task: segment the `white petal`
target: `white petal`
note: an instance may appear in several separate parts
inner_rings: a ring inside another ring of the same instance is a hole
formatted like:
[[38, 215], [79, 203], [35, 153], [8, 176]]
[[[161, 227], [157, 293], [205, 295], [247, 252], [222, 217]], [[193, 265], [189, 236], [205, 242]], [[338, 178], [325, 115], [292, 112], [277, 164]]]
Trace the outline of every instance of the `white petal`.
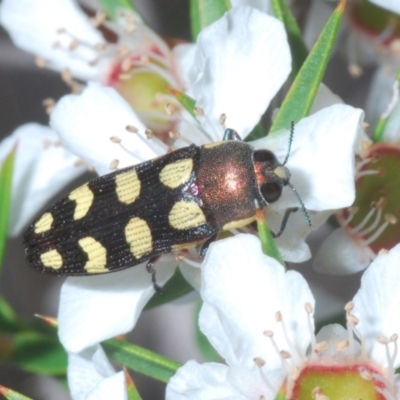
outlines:
[[[317, 211], [338, 209], [349, 206], [353, 203], [355, 195], [354, 181], [355, 165], [354, 159], [356, 146], [361, 130], [361, 125], [363, 118], [363, 111], [346, 105], [338, 104], [322, 110], [302, 120], [296, 125], [292, 147], [287, 166], [291, 173], [291, 180], [303, 201], [307, 209]], [[284, 160], [288, 149], [288, 134], [276, 133], [265, 138], [251, 143], [257, 148], [267, 148], [274, 151], [279, 160]], [[286, 187], [281, 198], [272, 207], [276, 209], [285, 209], [289, 207], [298, 207], [298, 202], [290, 188]]]
[[[59, 324], [59, 336], [61, 342], [67, 351], [76, 353], [87, 347], [115, 336], [129, 332], [134, 326], [143, 308], [155, 292], [149, 275], [145, 269], [145, 263], [123, 271], [105, 275], [86, 277], [74, 277], [68, 278], [62, 287], [61, 292], [58, 320]], [[161, 286], [173, 275], [176, 263], [165, 263], [161, 260], [157, 265], [157, 281]]]
[[342, 349], [341, 352], [344, 356], [353, 357], [360, 354], [361, 347], [359, 343], [352, 339], [353, 334], [351, 331], [350, 333], [342, 326], [338, 324], [331, 324], [321, 328], [316, 337], [318, 343], [324, 341], [327, 343], [328, 347], [324, 355], [333, 357], [337, 357], [337, 344], [344, 340], [352, 340], [352, 345], [346, 349]]
[[97, 345], [83, 351], [78, 354], [69, 354], [68, 365], [68, 382], [71, 395], [74, 400], [83, 400], [87, 398], [86, 396], [93, 390], [105, 379], [115, 375], [115, 370], [108, 360], [101, 346]]
[[221, 128], [213, 132], [212, 127], [216, 124], [221, 113], [227, 114], [226, 125], [235, 129], [244, 137], [250, 132], [268, 106], [270, 102], [286, 79], [291, 69], [291, 57], [285, 31], [281, 22], [251, 7], [244, 6], [234, 8], [213, 24], [202, 31], [198, 38], [195, 67], [197, 79], [191, 88], [198, 105], [204, 110], [206, 118], [203, 125], [213, 137], [214, 140], [220, 140], [223, 133]]
[[196, 69], [192, 68], [195, 62], [196, 58], [196, 45], [191, 43], [185, 43], [183, 44], [179, 44], [172, 49], [175, 61], [178, 67], [180, 79], [181, 79], [184, 87], [189, 89], [185, 92], [192, 97], [193, 94], [190, 89], [191, 84], [195, 81], [197, 74]]
[[270, 0], [231, 0], [231, 3], [232, 7], [236, 7], [244, 5], [247, 5], [257, 9], [262, 12], [272, 14], [272, 8], [270, 2]]
[[313, 268], [317, 271], [323, 273], [327, 273], [336, 275], [349, 274], [355, 273], [364, 270], [370, 263], [372, 259], [372, 253], [368, 248], [360, 246], [348, 233], [345, 229], [341, 228], [336, 229], [328, 236], [319, 249], [313, 261]]
[[395, 13], [400, 14], [400, 5], [398, 1], [396, 0], [369, 0], [373, 3], [379, 6]]
[[254, 365], [251, 370], [240, 367], [232, 367], [229, 371], [228, 376], [228, 380], [234, 388], [236, 388], [238, 392], [243, 394], [246, 399], [259, 399], [272, 400], [276, 399], [279, 390], [283, 384], [287, 373], [282, 368], [272, 371], [268, 370], [266, 373], [268, 384], [267, 386], [264, 378], [261, 374], [258, 367]]
[[[379, 336], [389, 337], [395, 333], [399, 335], [400, 331], [399, 306], [400, 302], [400, 245], [398, 245], [385, 254], [380, 254], [371, 264], [364, 274], [361, 281], [361, 287], [353, 299], [354, 307], [353, 313], [359, 320], [357, 328], [365, 341], [368, 352], [372, 359], [384, 366], [388, 364], [385, 346], [376, 342]], [[398, 351], [394, 363], [394, 368], [400, 367], [400, 355]], [[394, 345], [388, 345], [393, 354]]]
[[[95, 60], [99, 54], [94, 50], [93, 46], [104, 41], [101, 34], [90, 24], [88, 19], [72, 0], [34, 0], [4, 0], [1, 5], [0, 14], [0, 22], [6, 28], [15, 44], [25, 50], [48, 60], [52, 68], [60, 71], [68, 67], [76, 77], [82, 79], [92, 79], [102, 77], [99, 64], [95, 67], [89, 65], [89, 62]], [[74, 38], [85, 43], [70, 51], [69, 47]], [[62, 33], [57, 33], [64, 28], [68, 32]], [[53, 46], [57, 42], [60, 46]]]
[[325, 84], [321, 83], [311, 109], [309, 115], [313, 114], [327, 107], [337, 104], [344, 104], [343, 100], [337, 95], [332, 92]]
[[166, 389], [166, 400], [246, 400], [246, 398], [238, 393], [230, 385], [227, 380], [228, 367], [222, 364], [213, 363], [209, 363], [201, 365], [194, 361], [189, 361], [182, 367], [178, 371], [170, 380]]
[[103, 379], [95, 389], [88, 394], [85, 400], [107, 400], [111, 399], [116, 400], [128, 400], [128, 397], [125, 382], [125, 375], [123, 371], [122, 371], [107, 378]]
[[[84, 172], [85, 168], [75, 166], [78, 158], [61, 146], [54, 145], [60, 139], [52, 129], [35, 123], [30, 123], [20, 127], [0, 143], [0, 165], [16, 144], [17, 150], [14, 168], [12, 186], [12, 202], [11, 217], [9, 225], [9, 234], [18, 235], [42, 208], [61, 188]], [[45, 146], [46, 141], [51, 145]]]
[[[145, 128], [133, 111], [129, 104], [112, 88], [103, 87], [99, 84], [91, 83], [87, 89], [80, 95], [66, 95], [58, 103], [51, 116], [51, 125], [60, 135], [67, 148], [94, 166], [100, 175], [111, 172], [109, 167], [112, 160], [119, 160], [119, 168], [126, 167], [155, 157], [166, 153], [166, 146], [157, 139], [148, 140], [144, 134]], [[140, 133], [130, 133], [125, 129], [127, 125], [132, 125], [138, 128]], [[119, 137], [123, 141], [119, 144], [109, 141], [112, 136]]]
[[[305, 351], [309, 343], [309, 333], [304, 305], [308, 302], [313, 304], [314, 300], [305, 280], [296, 272], [290, 271], [285, 273], [284, 268], [275, 260], [262, 254], [260, 241], [255, 236], [242, 234], [212, 244], [203, 263], [203, 282], [202, 295], [205, 305], [201, 310], [199, 323], [202, 330], [219, 353], [225, 358], [229, 365], [250, 368], [254, 366], [254, 357], [260, 357], [267, 361], [267, 365], [270, 370], [280, 368], [281, 360], [271, 344], [262, 333], [267, 329], [275, 332], [275, 339], [280, 349], [287, 349], [288, 345], [282, 334], [282, 326], [274, 320], [276, 312], [281, 311], [290, 340], [300, 353]], [[298, 355], [294, 352], [293, 356], [295, 360]]]

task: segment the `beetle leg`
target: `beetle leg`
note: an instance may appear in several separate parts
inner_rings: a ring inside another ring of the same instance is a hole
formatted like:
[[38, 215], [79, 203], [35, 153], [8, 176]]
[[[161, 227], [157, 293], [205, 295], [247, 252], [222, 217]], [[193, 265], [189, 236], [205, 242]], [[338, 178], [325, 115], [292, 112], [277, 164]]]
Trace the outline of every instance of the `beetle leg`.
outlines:
[[283, 232], [285, 228], [291, 213], [294, 212], [295, 212], [300, 208], [296, 207], [293, 207], [295, 208], [290, 208], [286, 209], [280, 228], [278, 232], [275, 232], [271, 231], [272, 236], [275, 238], [280, 237]]
[[149, 260], [146, 265], [146, 269], [149, 274], [151, 274], [151, 278], [155, 291], [161, 294], [163, 294], [164, 293], [162, 287], [157, 284], [156, 279], [156, 271], [154, 267], [157, 261], [159, 260], [160, 256], [156, 256], [158, 257], [154, 257]]
[[227, 130], [226, 128], [223, 138], [224, 141], [229, 140], [242, 141], [241, 137], [239, 135], [235, 130], [228, 128]]
[[199, 256], [202, 260], [205, 256], [211, 243], [215, 241], [217, 237], [218, 234], [214, 234], [203, 243], [200, 248], [199, 255]]

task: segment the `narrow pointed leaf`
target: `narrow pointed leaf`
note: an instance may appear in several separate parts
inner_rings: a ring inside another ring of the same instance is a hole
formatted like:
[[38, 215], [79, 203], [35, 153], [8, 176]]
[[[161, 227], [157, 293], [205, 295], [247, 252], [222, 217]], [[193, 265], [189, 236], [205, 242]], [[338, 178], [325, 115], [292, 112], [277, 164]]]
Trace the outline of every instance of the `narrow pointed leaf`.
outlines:
[[0, 386], [0, 394], [4, 396], [6, 399], [11, 400], [34, 400], [17, 392], [5, 387], [1, 385]]
[[142, 399], [138, 391], [134, 382], [129, 373], [126, 369], [124, 369], [126, 382], [128, 398], [130, 400], [142, 400]]
[[276, 259], [279, 263], [280, 262], [285, 268], [286, 266], [277, 246], [275, 241], [272, 235], [268, 225], [263, 215], [261, 210], [257, 210], [256, 216], [257, 216], [256, 220], [257, 222], [258, 234], [262, 245], [262, 249], [265, 254]]
[[164, 285], [163, 289], [163, 293], [155, 293], [147, 304], [145, 308], [147, 310], [172, 301], [185, 295], [193, 291], [193, 287], [185, 280], [180, 271], [179, 268], [177, 268], [172, 278]]
[[189, 96], [182, 92], [172, 88], [170, 88], [169, 91], [179, 102], [195, 119], [196, 115], [194, 111], [196, 100], [195, 100]]
[[4, 255], [7, 238], [10, 211], [11, 199], [12, 179], [15, 157], [17, 149], [15, 147], [6, 158], [0, 168], [0, 273]]
[[272, 125], [270, 132], [275, 132], [284, 129], [288, 129], [292, 121], [297, 122], [302, 118], [308, 115], [318, 90], [327, 66], [337, 35], [339, 26], [342, 19], [346, 3], [346, 0], [341, 0], [322, 31], [318, 39], [295, 79]]
[[2, 296], [0, 296], [0, 332], [5, 333], [13, 333], [18, 332], [24, 329], [24, 325], [20, 322], [17, 316], [13, 310], [10, 306]]
[[299, 71], [302, 65], [306, 59], [308, 55], [308, 50], [303, 40], [301, 32], [296, 20], [293, 15], [288, 5], [287, 0], [271, 0], [272, 7], [276, 18], [280, 19], [285, 26], [286, 31], [288, 36], [288, 40], [291, 51], [292, 59], [292, 76], [295, 77]]
[[13, 352], [11, 356], [13, 361], [18, 364], [19, 367], [26, 371], [36, 373], [55, 375], [65, 374], [67, 365], [67, 354], [57, 339], [34, 332], [23, 332], [13, 336]]
[[192, 37], [194, 41], [196, 40], [198, 35], [201, 31], [203, 29], [217, 20], [223, 16], [225, 12], [231, 9], [231, 5], [230, 0], [190, 0], [190, 13], [191, 25]]
[[125, 10], [132, 11], [136, 11], [133, 5], [131, 0], [99, 0], [99, 2], [102, 8], [107, 14], [110, 19], [114, 21], [118, 21], [118, 12]]
[[109, 358], [133, 370], [163, 382], [167, 383], [170, 378], [174, 375], [181, 364], [175, 361], [148, 350], [122, 340], [115, 339], [111, 339], [102, 343], [104, 349]]

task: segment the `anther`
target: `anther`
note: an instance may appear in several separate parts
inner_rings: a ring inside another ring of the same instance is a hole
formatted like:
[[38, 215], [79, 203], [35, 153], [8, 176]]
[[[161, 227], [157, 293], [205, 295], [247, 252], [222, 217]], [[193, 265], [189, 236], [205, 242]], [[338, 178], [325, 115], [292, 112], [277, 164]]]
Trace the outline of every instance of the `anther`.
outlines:
[[355, 64], [349, 64], [348, 67], [349, 74], [354, 78], [358, 78], [363, 74], [363, 70], [359, 65]]
[[78, 167], [84, 165], [85, 163], [83, 159], [78, 159], [74, 162], [74, 166]]
[[93, 26], [97, 28], [105, 22], [107, 18], [107, 16], [105, 12], [101, 10], [99, 10], [94, 17], [90, 18], [90, 22], [91, 22]]
[[74, 80], [72, 80], [69, 84], [70, 88], [72, 93], [78, 93], [82, 91], [82, 85], [78, 82]]
[[147, 138], [148, 139], [152, 139], [154, 137], [154, 133], [151, 129], [147, 129], [145, 130], [145, 134]]
[[45, 68], [47, 66], [47, 62], [44, 58], [40, 57], [36, 57], [35, 59], [35, 63], [37, 67], [41, 68]]
[[361, 372], [360, 370], [360, 375], [363, 379], [367, 381], [371, 381], [373, 377], [371, 373], [370, 372], [366, 370], [362, 370]]
[[173, 114], [173, 108], [171, 104], [169, 103], [168, 102], [165, 106], [165, 110], [167, 114], [167, 115], [172, 116]]
[[328, 345], [326, 341], [322, 341], [322, 342], [317, 343], [315, 347], [314, 351], [316, 354], [320, 354], [324, 352], [328, 349]]
[[66, 28], [60, 27], [62, 28], [58, 28], [56, 32], [58, 33], [56, 34], [62, 34], [66, 33]]
[[354, 308], [354, 303], [352, 301], [348, 302], [344, 307], [344, 310], [347, 312], [349, 312], [353, 310]]
[[296, 366], [291, 369], [289, 373], [292, 380], [294, 381], [299, 377], [300, 373], [300, 369]]
[[61, 78], [64, 82], [69, 83], [71, 82], [72, 78], [72, 74], [70, 70], [68, 69], [64, 69], [61, 73]]
[[168, 146], [167, 153], [170, 153], [174, 151], [176, 149], [172, 146], [170, 146], [169, 148]]
[[286, 350], [282, 350], [279, 352], [281, 356], [283, 359], [287, 359], [291, 358], [291, 354], [287, 351]]
[[377, 337], [378, 344], [379, 343], [385, 345], [386, 345], [390, 342], [389, 338], [382, 336], [381, 336]]
[[279, 311], [277, 311], [275, 315], [275, 318], [276, 322], [281, 322], [283, 318], [282, 317], [282, 313]]
[[397, 223], [397, 218], [392, 214], [391, 214], [388, 213], [384, 215], [384, 218], [387, 223], [388, 221], [388, 223], [393, 225]]
[[347, 340], [342, 340], [337, 343], [335, 347], [338, 352], [340, 352], [346, 350], [349, 346], [349, 341]]
[[138, 128], [132, 125], [128, 125], [125, 127], [126, 131], [127, 131], [131, 133], [137, 133], [139, 132]]
[[50, 147], [51, 143], [49, 140], [45, 139], [42, 144], [43, 148], [46, 149]]
[[94, 45], [94, 49], [99, 52], [102, 51], [103, 51], [107, 48], [107, 44], [105, 42], [102, 42], [98, 43]]
[[305, 305], [305, 309], [307, 313], [311, 315], [313, 312], [314, 311], [312, 305], [310, 303], [306, 303]]
[[351, 324], [352, 326], [356, 326], [359, 322], [358, 318], [354, 315], [349, 313], [346, 317], [347, 322]]
[[364, 132], [365, 131], [366, 132], [369, 128], [370, 125], [368, 125], [370, 124], [364, 121], [362, 124], [362, 128]]
[[117, 168], [119, 164], [119, 160], [117, 159], [113, 159], [115, 160], [112, 160], [109, 166], [110, 171], [111, 170], [113, 170], [117, 169]]
[[169, 137], [174, 140], [176, 140], [180, 137], [180, 133], [178, 131], [174, 130], [170, 131], [169, 132]]
[[265, 330], [263, 333], [264, 336], [268, 337], [272, 337], [274, 336], [274, 332], [271, 330]]
[[196, 115], [199, 116], [204, 116], [204, 110], [201, 108], [196, 106], [193, 110]]
[[227, 114], [223, 113], [219, 116], [219, 123], [220, 125], [224, 125], [226, 121], [226, 115]]
[[110, 141], [114, 143], [121, 143], [121, 138], [115, 136], [111, 136], [113, 137], [110, 137]]
[[265, 364], [265, 360], [261, 359], [263, 358], [255, 357], [253, 360], [255, 363], [257, 367], [262, 368]]
[[390, 340], [393, 342], [397, 341], [398, 337], [398, 334], [395, 333], [390, 336]]
[[117, 51], [120, 56], [125, 56], [129, 54], [130, 53], [130, 49], [125, 45], [120, 45], [117, 47]]
[[175, 256], [175, 260], [179, 263], [183, 261], [185, 258], [184, 254], [182, 253], [180, 253]]
[[122, 61], [121, 66], [122, 71], [127, 72], [132, 68], [132, 61], [130, 57], [127, 57]]

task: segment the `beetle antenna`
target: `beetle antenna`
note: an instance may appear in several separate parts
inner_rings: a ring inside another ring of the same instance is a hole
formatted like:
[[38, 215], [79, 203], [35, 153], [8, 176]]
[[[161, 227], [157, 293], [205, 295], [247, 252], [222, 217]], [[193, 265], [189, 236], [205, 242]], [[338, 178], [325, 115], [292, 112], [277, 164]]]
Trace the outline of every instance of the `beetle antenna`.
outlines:
[[307, 211], [303, 202], [294, 186], [289, 182], [287, 184], [293, 191], [299, 203], [300, 203], [303, 214], [306, 220], [308, 225], [311, 226], [311, 220], [309, 215]]
[[292, 143], [294, 134], [294, 128], [295, 124], [294, 121], [291, 121], [290, 135], [289, 140], [288, 151], [284, 161], [282, 165], [285, 165], [287, 162], [288, 161], [291, 150]]

